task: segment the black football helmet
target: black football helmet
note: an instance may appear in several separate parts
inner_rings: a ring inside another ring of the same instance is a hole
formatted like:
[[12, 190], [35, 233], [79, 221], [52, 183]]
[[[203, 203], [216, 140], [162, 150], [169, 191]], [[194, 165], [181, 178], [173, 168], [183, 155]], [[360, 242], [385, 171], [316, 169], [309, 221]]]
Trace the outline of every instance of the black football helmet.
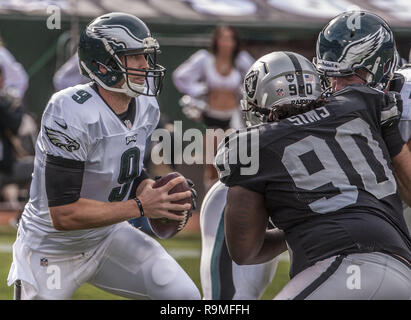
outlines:
[[[124, 93], [131, 97], [135, 97], [139, 95], [157, 96], [159, 94], [165, 74], [165, 68], [157, 63], [157, 54], [160, 53], [158, 41], [152, 37], [150, 31], [143, 21], [132, 15], [118, 12], [114, 12], [100, 16], [87, 25], [80, 37], [78, 49], [79, 61], [79, 66], [82, 74], [90, 78], [104, 88], [111, 91]], [[140, 69], [132, 68], [127, 66], [127, 56], [139, 54], [144, 55], [149, 66], [149, 69]], [[145, 76], [145, 85], [130, 82], [129, 76]], [[100, 71], [99, 66], [103, 66], [107, 71], [105, 74]], [[122, 81], [124, 78], [124, 82], [121, 87], [112, 87]], [[120, 56], [125, 56], [124, 65], [121, 61]]]
[[368, 85], [381, 89], [385, 88], [392, 77], [396, 65], [395, 44], [393, 33], [388, 24], [381, 18], [375, 14], [364, 11], [349, 11], [341, 14], [332, 19], [323, 29], [319, 34], [316, 47], [316, 57], [313, 61], [319, 74], [326, 77], [340, 77], [354, 74], [358, 76], [357, 70], [364, 69], [369, 73], [365, 80]]

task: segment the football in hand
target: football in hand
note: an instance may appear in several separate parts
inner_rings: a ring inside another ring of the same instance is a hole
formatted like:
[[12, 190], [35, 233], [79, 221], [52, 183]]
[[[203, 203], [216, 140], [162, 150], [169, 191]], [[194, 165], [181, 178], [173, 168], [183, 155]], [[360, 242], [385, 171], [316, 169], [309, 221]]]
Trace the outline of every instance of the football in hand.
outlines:
[[[166, 239], [172, 237], [184, 228], [191, 214], [186, 213], [188, 212], [176, 211], [169, 211], [175, 214], [181, 215], [185, 215], [185, 219], [182, 221], [177, 221], [164, 218], [157, 219], [149, 218], [149, 224], [154, 234], [158, 237], [162, 239]], [[173, 172], [160, 178], [154, 183], [153, 188], [158, 188], [163, 186], [173, 179], [182, 175], [177, 172]], [[171, 189], [168, 193], [170, 194], [182, 192], [190, 191], [190, 187], [187, 181], [184, 181]], [[192, 199], [191, 197], [174, 202], [172, 203], [181, 204], [191, 203]]]

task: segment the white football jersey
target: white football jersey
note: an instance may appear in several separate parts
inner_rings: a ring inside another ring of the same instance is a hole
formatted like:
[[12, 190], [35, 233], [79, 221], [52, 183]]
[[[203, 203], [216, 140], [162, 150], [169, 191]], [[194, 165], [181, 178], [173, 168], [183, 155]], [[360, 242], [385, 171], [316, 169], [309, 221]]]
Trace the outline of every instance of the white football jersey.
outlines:
[[[405, 78], [405, 82], [403, 86], [401, 91], [401, 95], [403, 102], [403, 111], [401, 119], [399, 125], [402, 138], [406, 141], [411, 141], [411, 67], [408, 68], [397, 71], [402, 74]], [[411, 207], [407, 206], [405, 202], [403, 202], [404, 211], [404, 215], [407, 226], [411, 234]]]
[[403, 102], [403, 111], [400, 123], [400, 128], [402, 137], [405, 141], [409, 141], [411, 138], [411, 67], [402, 70], [396, 71], [402, 74], [405, 78], [405, 82], [401, 91], [401, 95]]
[[155, 98], [140, 95], [136, 99], [136, 111], [133, 125], [129, 122], [125, 124], [93, 89], [90, 84], [82, 84], [62, 90], [52, 96], [43, 114], [41, 128], [37, 141], [33, 178], [30, 190], [30, 199], [23, 212], [19, 230], [20, 236], [24, 237], [24, 242], [29, 244], [32, 249], [40, 249], [51, 254], [58, 254], [64, 252], [81, 252], [93, 246], [106, 236], [114, 226], [72, 231], [58, 231], [52, 225], [49, 212], [45, 180], [45, 163], [47, 154], [74, 160], [83, 161], [85, 164], [80, 197], [102, 201], [124, 201], [128, 199], [132, 182], [129, 178], [142, 171], [146, 141], [156, 127], [160, 116], [158, 104]]

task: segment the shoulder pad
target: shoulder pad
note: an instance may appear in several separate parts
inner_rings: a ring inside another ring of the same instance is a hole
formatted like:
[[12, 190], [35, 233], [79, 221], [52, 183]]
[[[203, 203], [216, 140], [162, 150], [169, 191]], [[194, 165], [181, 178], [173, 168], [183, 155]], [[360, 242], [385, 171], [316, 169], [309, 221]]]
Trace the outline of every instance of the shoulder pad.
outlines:
[[362, 85], [351, 85], [337, 92], [329, 98], [331, 104], [334, 100], [338, 103], [348, 103], [351, 110], [353, 108], [357, 109], [364, 108], [369, 109], [371, 106], [373, 110], [378, 110], [381, 106], [384, 100], [384, 92], [377, 89]]
[[97, 95], [91, 87], [87, 85], [78, 85], [64, 89], [54, 94], [50, 99], [44, 112], [44, 116], [46, 115], [63, 120], [61, 123], [66, 123], [79, 129], [86, 130], [85, 126], [99, 122], [100, 117], [99, 114], [99, 103], [93, 98]]
[[369, 94], [378, 95], [382, 95], [385, 93], [382, 91], [365, 85], [355, 84], [354, 85], [350, 85], [339, 91], [333, 94], [333, 96], [339, 96], [350, 93]]
[[221, 181], [227, 185], [232, 185], [243, 180], [248, 176], [256, 174], [259, 168], [260, 130], [257, 128], [247, 128], [247, 129], [236, 131], [225, 138], [219, 145], [215, 159], [215, 164]]
[[65, 100], [69, 100], [78, 104], [82, 104], [90, 98], [95, 94], [94, 90], [88, 85], [90, 84], [82, 84], [66, 88], [55, 93], [53, 95], [50, 101], [56, 101], [64, 99]]

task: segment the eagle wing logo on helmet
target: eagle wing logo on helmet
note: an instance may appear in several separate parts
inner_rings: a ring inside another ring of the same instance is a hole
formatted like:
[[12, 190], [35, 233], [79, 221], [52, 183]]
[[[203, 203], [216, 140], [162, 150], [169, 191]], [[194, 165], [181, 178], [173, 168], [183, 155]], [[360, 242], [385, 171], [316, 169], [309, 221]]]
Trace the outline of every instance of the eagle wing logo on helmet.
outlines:
[[385, 31], [382, 27], [374, 33], [358, 40], [345, 47], [343, 52], [341, 56], [338, 61], [340, 64], [340, 69], [349, 69], [362, 64], [364, 60], [368, 59], [375, 52], [380, 48], [384, 40], [385, 35]]
[[58, 147], [66, 150], [70, 152], [74, 151], [79, 149], [80, 147], [79, 143], [67, 135], [62, 132], [44, 126], [46, 134], [52, 144]]
[[142, 44], [143, 40], [136, 37], [125, 27], [120, 25], [111, 25], [109, 26], [96, 26], [86, 31], [90, 34], [88, 35], [101, 39], [106, 39], [108, 42], [121, 47], [125, 49], [135, 47], [135, 40]]

